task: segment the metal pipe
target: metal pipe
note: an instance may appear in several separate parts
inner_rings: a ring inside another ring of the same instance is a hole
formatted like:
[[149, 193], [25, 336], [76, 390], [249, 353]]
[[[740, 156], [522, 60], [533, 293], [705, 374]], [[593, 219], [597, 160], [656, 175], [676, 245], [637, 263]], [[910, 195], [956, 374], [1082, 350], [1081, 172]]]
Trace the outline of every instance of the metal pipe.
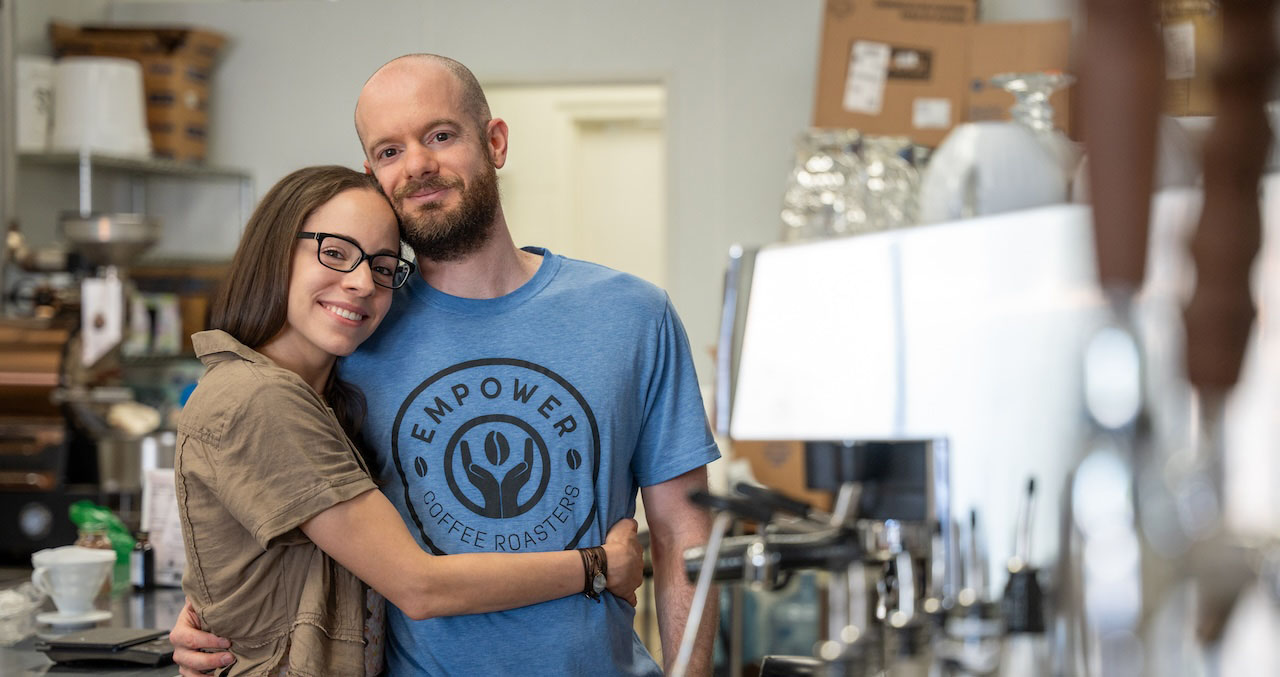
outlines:
[[689, 665], [706, 604], [709, 597], [713, 577], [723, 538], [733, 524], [734, 516], [726, 511], [717, 514], [713, 523], [703, 563], [696, 586], [679, 651], [671, 671], [672, 677], [684, 677]]
[[89, 218], [92, 213], [92, 160], [89, 148], [86, 144], [79, 150], [78, 171], [78, 178], [79, 194], [78, 198], [79, 212], [81, 218]]
[[733, 393], [732, 386], [733, 355], [735, 332], [739, 303], [738, 292], [743, 262], [743, 251], [741, 245], [735, 244], [730, 247], [728, 263], [726, 267], [720, 326], [715, 359], [715, 394], [714, 403], [716, 432], [723, 436], [729, 436]]
[[16, 96], [16, 56], [15, 51], [16, 17], [15, 0], [0, 0], [0, 122], [0, 180], [0, 232], [0, 279], [0, 316], [4, 315], [6, 300], [6, 270], [9, 257], [7, 237], [10, 226], [16, 222]]

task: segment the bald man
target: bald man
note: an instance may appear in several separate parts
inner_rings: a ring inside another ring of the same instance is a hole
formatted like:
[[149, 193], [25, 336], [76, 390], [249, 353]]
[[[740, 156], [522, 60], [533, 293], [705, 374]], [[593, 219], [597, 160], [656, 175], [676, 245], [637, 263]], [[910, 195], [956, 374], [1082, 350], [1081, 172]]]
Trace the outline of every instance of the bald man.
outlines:
[[[706, 488], [705, 465], [720, 455], [709, 431], [684, 329], [665, 293], [638, 278], [541, 249], [515, 246], [502, 209], [496, 171], [506, 163], [508, 125], [490, 113], [483, 91], [470, 71], [457, 61], [434, 55], [407, 55], [384, 65], [366, 82], [356, 105], [355, 121], [368, 172], [374, 174], [401, 218], [403, 239], [415, 250], [421, 276], [402, 288], [379, 332], [341, 365], [341, 376], [361, 388], [369, 403], [364, 442], [375, 451], [380, 485], [425, 549], [435, 553], [544, 551], [598, 545], [610, 524], [634, 514], [637, 489], [643, 497], [650, 531], [662, 655], [667, 668], [674, 661], [689, 611], [693, 590], [683, 572], [683, 549], [707, 542], [709, 518], [685, 499], [691, 490]], [[656, 675], [662, 672], [633, 631], [634, 609], [608, 594], [595, 601], [584, 594], [504, 612], [414, 621], [388, 605], [387, 667], [391, 675], [463, 674]], [[226, 644], [193, 628], [194, 616], [185, 614], [171, 636], [184, 675], [218, 666], [227, 654], [191, 651]], [[701, 627], [689, 674], [710, 674], [716, 603], [712, 599]]]

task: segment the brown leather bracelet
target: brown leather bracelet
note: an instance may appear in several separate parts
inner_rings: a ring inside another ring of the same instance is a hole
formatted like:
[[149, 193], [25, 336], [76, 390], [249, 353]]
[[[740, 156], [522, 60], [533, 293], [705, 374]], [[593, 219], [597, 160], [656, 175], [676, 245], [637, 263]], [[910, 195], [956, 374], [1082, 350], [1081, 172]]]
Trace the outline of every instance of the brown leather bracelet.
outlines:
[[583, 594], [590, 598], [593, 590], [592, 581], [593, 576], [590, 558], [585, 548], [581, 548], [577, 550], [582, 560], [583, 566], [584, 577]]
[[605, 576], [607, 571], [607, 555], [602, 547], [593, 547], [578, 549], [584, 563], [584, 585], [583, 594], [589, 598], [598, 601], [601, 596], [595, 589], [595, 580], [597, 576]]

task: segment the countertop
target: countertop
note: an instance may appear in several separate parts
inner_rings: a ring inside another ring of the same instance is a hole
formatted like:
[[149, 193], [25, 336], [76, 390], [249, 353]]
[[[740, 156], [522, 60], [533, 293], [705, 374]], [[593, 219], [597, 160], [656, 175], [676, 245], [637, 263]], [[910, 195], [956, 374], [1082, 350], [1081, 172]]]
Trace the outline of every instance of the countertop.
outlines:
[[[176, 666], [151, 667], [123, 664], [117, 667], [99, 663], [89, 667], [53, 664], [45, 655], [34, 648], [35, 642], [42, 637], [53, 637], [70, 631], [39, 624], [35, 634], [10, 647], [0, 646], [0, 675], [15, 677], [109, 675], [113, 677], [174, 677], [179, 673]], [[183, 605], [184, 597], [181, 588], [158, 588], [150, 591], [136, 592], [128, 590], [114, 592], [109, 598], [100, 598], [94, 606], [112, 611], [112, 617], [98, 625], [120, 627], [170, 629]], [[0, 589], [13, 587], [30, 578], [30, 568], [0, 568]], [[54, 611], [53, 603], [46, 599], [45, 610]]]

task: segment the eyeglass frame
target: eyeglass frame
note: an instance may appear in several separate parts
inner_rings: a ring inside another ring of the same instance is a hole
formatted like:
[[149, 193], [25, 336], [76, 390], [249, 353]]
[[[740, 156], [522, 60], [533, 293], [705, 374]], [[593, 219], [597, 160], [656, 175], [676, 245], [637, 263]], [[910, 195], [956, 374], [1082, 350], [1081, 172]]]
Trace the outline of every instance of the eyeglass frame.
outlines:
[[[317, 242], [316, 256], [319, 263], [329, 269], [339, 272], [347, 273], [355, 271], [362, 262], [369, 261], [372, 282], [379, 286], [390, 289], [398, 289], [404, 286], [417, 268], [414, 263], [395, 254], [375, 254], [371, 255], [365, 252], [359, 244], [347, 236], [333, 233], [304, 231], [297, 234], [296, 239], [311, 239]], [[346, 270], [335, 268], [321, 258], [322, 249], [321, 245], [324, 239], [330, 237], [337, 238], [354, 246], [361, 256]], [[385, 256], [394, 258], [408, 266], [408, 270], [399, 285], [386, 285], [377, 281], [377, 276], [372, 269], [372, 257]]]

